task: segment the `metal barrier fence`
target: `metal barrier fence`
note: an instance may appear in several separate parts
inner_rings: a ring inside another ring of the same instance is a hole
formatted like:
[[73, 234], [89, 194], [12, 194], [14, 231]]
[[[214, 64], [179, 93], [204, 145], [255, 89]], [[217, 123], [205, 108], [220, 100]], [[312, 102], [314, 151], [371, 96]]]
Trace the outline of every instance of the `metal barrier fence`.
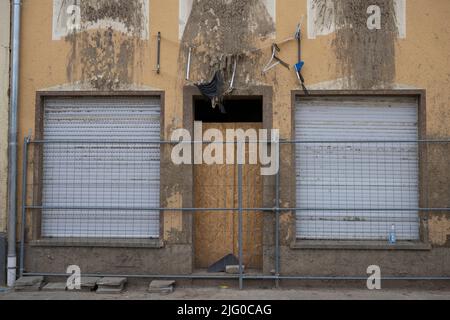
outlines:
[[[109, 241], [112, 246], [124, 239], [144, 244], [164, 238], [166, 230], [173, 230], [179, 222], [179, 217], [185, 213], [195, 213], [207, 229], [219, 224], [214, 230], [218, 243], [225, 243], [230, 252], [235, 252], [239, 260], [239, 275], [120, 275], [139, 278], [200, 279], [238, 279], [241, 289], [245, 279], [273, 280], [277, 282], [284, 279], [311, 280], [366, 280], [365, 277], [345, 277], [337, 275], [329, 277], [301, 276], [285, 276], [280, 274], [280, 214], [289, 212], [294, 213], [297, 223], [295, 231], [297, 240], [387, 240], [391, 236], [397, 237], [391, 241], [420, 241], [421, 216], [434, 212], [450, 213], [450, 140], [390, 141], [281, 141], [278, 161], [280, 169], [274, 178], [272, 207], [264, 207], [262, 197], [262, 177], [255, 172], [259, 167], [215, 165], [214, 170], [205, 166], [194, 180], [202, 194], [194, 195], [194, 203], [201, 204], [196, 208], [182, 208], [182, 203], [160, 207], [160, 191], [171, 186], [160, 180], [163, 155], [174, 143], [161, 141], [32, 141], [26, 138], [23, 147], [22, 214], [20, 238], [20, 275], [38, 275], [24, 270], [26, 225], [38, 224], [41, 239], [57, 239], [66, 243], [95, 240]], [[243, 273], [244, 260], [252, 262], [262, 258], [255, 251], [262, 242], [258, 235], [262, 230], [255, 217], [263, 212], [274, 214], [275, 218], [275, 275], [252, 275]], [[450, 280], [450, 277], [386, 277], [392, 280]], [[164, 215], [164, 231], [160, 227], [160, 215]], [[201, 239], [194, 239], [194, 246], [203, 244]], [[209, 177], [207, 184], [199, 182], [203, 177]], [[40, 213], [40, 220], [34, 219], [36, 211]], [[288, 189], [289, 196], [280, 193]], [[280, 200], [291, 205], [282, 206]], [[33, 178], [30, 184], [31, 170]]]

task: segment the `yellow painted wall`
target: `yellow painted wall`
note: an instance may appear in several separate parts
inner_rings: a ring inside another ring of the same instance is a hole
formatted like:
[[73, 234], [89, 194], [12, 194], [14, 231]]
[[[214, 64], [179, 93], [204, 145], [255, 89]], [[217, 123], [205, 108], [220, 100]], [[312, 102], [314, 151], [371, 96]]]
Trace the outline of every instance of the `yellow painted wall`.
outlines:
[[[450, 2], [446, 0], [407, 0], [407, 37], [396, 42], [396, 85], [425, 89], [427, 90], [428, 137], [450, 137], [450, 40]], [[71, 47], [70, 40], [52, 41], [52, 0], [23, 0], [23, 11], [20, 92], [20, 142], [31, 128], [34, 133], [35, 109], [35, 94], [37, 90], [67, 84], [67, 65]], [[179, 57], [178, 20], [178, 0], [150, 0], [150, 41], [140, 41], [137, 50], [133, 84], [161, 89], [165, 91], [165, 104], [166, 136], [174, 128], [181, 126], [183, 117], [182, 92], [184, 83], [185, 66], [177, 64]], [[336, 59], [332, 46], [333, 34], [312, 40], [305, 39], [303, 45], [303, 58], [307, 64], [303, 72], [309, 86], [317, 87], [322, 82], [327, 89], [341, 89], [334, 81], [340, 77], [336, 68]], [[274, 128], [281, 128], [282, 138], [288, 138], [291, 131], [291, 90], [299, 88], [294, 72], [278, 67], [265, 77], [258, 77], [257, 82], [273, 86]], [[276, 26], [278, 42], [292, 36], [299, 20], [306, 15], [306, 0], [278, 0]], [[295, 41], [282, 45], [281, 57], [292, 64], [296, 62], [297, 50]], [[162, 31], [162, 70], [158, 76], [154, 70], [156, 63], [156, 33]], [[264, 57], [271, 55], [270, 47], [263, 51]], [[263, 65], [254, 65], [257, 70], [262, 69]]]
[[9, 1], [1, 1], [0, 4], [0, 232], [4, 232], [6, 229], [7, 215], [7, 161], [8, 139], [8, 98], [9, 76], [9, 65], [10, 23], [10, 12]]

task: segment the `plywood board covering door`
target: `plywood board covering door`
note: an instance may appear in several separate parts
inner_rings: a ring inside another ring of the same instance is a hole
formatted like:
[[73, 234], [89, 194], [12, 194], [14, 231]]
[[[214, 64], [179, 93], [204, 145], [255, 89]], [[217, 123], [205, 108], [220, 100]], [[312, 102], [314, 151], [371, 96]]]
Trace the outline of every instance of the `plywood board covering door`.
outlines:
[[[195, 213], [195, 268], [206, 268], [226, 255], [231, 253], [238, 257], [239, 251], [239, 223], [239, 213], [228, 211], [201, 211]], [[195, 182], [195, 208], [238, 208], [239, 197], [238, 192], [238, 166], [221, 164], [207, 165], [196, 165], [194, 170]], [[243, 263], [249, 269], [262, 269], [262, 231], [263, 221], [262, 212], [252, 212], [244, 211], [243, 216]], [[262, 208], [262, 179], [260, 175], [260, 165], [244, 164], [243, 169], [243, 208]], [[220, 130], [225, 137], [226, 129], [235, 129], [239, 128], [246, 130], [251, 128], [258, 129], [263, 128], [261, 123], [210, 123], [202, 125], [204, 131], [212, 128]], [[248, 147], [245, 152], [248, 156]]]

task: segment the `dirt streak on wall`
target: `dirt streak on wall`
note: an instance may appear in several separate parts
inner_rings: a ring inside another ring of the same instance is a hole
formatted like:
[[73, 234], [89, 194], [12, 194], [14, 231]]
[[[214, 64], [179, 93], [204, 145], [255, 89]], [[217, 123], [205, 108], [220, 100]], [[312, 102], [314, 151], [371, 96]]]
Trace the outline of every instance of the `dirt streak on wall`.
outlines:
[[[142, 4], [141, 0], [85, 0], [80, 2], [81, 18], [81, 26], [86, 26], [90, 24], [103, 21], [104, 26], [95, 30], [81, 30], [81, 32], [75, 32], [66, 37], [71, 47], [68, 57], [68, 62], [66, 72], [68, 82], [71, 83], [79, 81], [91, 85], [94, 89], [103, 90], [112, 90], [128, 84], [132, 84], [134, 79], [135, 60], [136, 54], [142, 42], [139, 38], [143, 27]], [[126, 29], [131, 33], [132, 37], [114, 31], [112, 27], [107, 24], [112, 21], [119, 22], [125, 25]]]
[[256, 49], [260, 43], [275, 32], [275, 25], [263, 2], [259, 0], [199, 0], [194, 2], [191, 13], [186, 26], [182, 40], [180, 51], [180, 64], [184, 65], [186, 61], [185, 53], [187, 47], [191, 47], [195, 50], [191, 60], [193, 81], [210, 79], [215, 70], [221, 68], [230, 71], [232, 63], [231, 57], [239, 57], [239, 61], [236, 84], [247, 84], [254, 81], [261, 75], [261, 69], [258, 63], [262, 53]]
[[430, 218], [428, 224], [431, 231], [430, 236], [430, 242], [435, 246], [439, 246], [450, 247], [450, 220], [445, 216], [447, 215], [442, 213], [438, 214], [434, 213]]
[[105, 0], [87, 1], [85, 0], [80, 3], [81, 15], [84, 22], [94, 23], [105, 19], [109, 19], [123, 23], [129, 32], [133, 32], [137, 36], [142, 30], [145, 18], [142, 15], [143, 3], [139, 0]]
[[[345, 78], [347, 83], [348, 88], [360, 89], [387, 88], [391, 87], [395, 81], [395, 43], [398, 33], [396, 21], [394, 2], [393, 0], [365, 0], [361, 1], [347, 0], [336, 0], [334, 4], [336, 31], [335, 38], [332, 44], [337, 59], [339, 76]], [[370, 5], [376, 5], [380, 7], [381, 11], [381, 29], [368, 30], [367, 22], [370, 15], [366, 11]], [[324, 6], [326, 1], [322, 1]]]

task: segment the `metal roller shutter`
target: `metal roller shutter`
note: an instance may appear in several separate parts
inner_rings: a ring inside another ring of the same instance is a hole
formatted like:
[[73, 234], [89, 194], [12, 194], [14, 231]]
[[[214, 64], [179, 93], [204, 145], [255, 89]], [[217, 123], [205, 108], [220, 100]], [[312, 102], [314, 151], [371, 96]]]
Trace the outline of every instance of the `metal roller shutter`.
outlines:
[[[297, 237], [303, 239], [358, 240], [386, 240], [392, 225], [395, 225], [397, 239], [402, 240], [419, 240], [419, 234], [419, 196], [418, 181], [419, 177], [418, 144], [418, 102], [415, 98], [381, 97], [337, 97], [335, 98], [303, 98], [296, 101], [295, 126], [295, 138], [302, 143], [296, 144], [296, 207], [303, 209], [297, 212]], [[334, 141], [351, 141], [352, 143], [338, 143]]]
[[[49, 141], [75, 141], [75, 143], [44, 143], [43, 162], [43, 206], [52, 209], [42, 210], [42, 233], [43, 237], [134, 238], [159, 238], [159, 211], [139, 210], [145, 208], [160, 208], [160, 145], [144, 143], [141, 141], [160, 141], [160, 98], [82, 98], [52, 98], [46, 100], [44, 114], [44, 140]], [[81, 206], [84, 210], [71, 210]]]

